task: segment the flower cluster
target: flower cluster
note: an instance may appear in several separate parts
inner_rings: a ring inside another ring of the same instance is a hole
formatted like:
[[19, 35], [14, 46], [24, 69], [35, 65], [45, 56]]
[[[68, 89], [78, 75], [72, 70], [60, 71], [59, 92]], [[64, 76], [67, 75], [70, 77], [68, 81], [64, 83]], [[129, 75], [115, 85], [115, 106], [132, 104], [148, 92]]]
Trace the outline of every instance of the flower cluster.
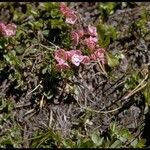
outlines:
[[93, 51], [96, 47], [97, 45], [98, 47], [98, 42], [97, 31], [96, 27], [90, 25], [86, 28], [88, 29], [83, 30], [83, 29], [76, 30], [71, 32], [71, 38], [73, 42], [73, 43], [76, 47], [78, 44], [86, 45], [89, 50]]
[[[55, 53], [55, 59], [57, 62], [56, 68], [59, 70], [64, 70], [70, 68], [70, 63], [76, 66], [79, 66], [81, 62], [82, 63], [84, 64], [89, 63], [92, 61], [100, 61], [103, 65], [105, 62], [105, 49], [99, 47], [98, 41], [97, 28], [88, 24], [87, 28], [78, 28], [74, 29], [76, 21], [78, 20], [78, 18], [75, 12], [69, 8], [67, 7], [65, 3], [61, 3], [60, 6], [60, 11], [62, 14], [66, 19], [66, 23], [68, 23], [72, 25], [74, 25], [71, 30], [70, 35], [72, 41], [72, 45], [75, 46], [75, 50], [66, 51], [63, 49], [58, 49]], [[88, 51], [86, 55], [83, 54], [83, 49], [87, 49]], [[77, 49], [79, 50], [76, 50]]]
[[62, 2], [60, 5], [60, 9], [61, 13], [65, 16], [66, 20], [66, 23], [73, 24], [75, 24], [76, 20], [77, 22], [77, 17], [76, 13], [66, 6], [66, 4]]
[[58, 63], [56, 66], [57, 69], [60, 70], [64, 70], [70, 68], [70, 65], [69, 64], [71, 63], [75, 65], [75, 66], [79, 66], [81, 62], [82, 63], [84, 64], [90, 62], [90, 60], [88, 56], [82, 55], [82, 52], [79, 50], [74, 50], [66, 51], [63, 49], [58, 49], [55, 53], [55, 58]]
[[15, 24], [7, 24], [7, 25], [1, 22], [0, 25], [0, 32], [3, 36], [8, 37], [15, 35], [16, 31], [16, 27], [17, 28]]

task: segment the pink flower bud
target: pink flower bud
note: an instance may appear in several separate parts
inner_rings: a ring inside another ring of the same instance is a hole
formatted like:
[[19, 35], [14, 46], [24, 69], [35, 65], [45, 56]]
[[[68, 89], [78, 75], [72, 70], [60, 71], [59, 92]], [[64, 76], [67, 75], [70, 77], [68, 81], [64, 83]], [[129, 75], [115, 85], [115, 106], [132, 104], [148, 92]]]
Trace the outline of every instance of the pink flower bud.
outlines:
[[73, 42], [74, 45], [77, 46], [79, 42], [79, 36], [77, 32], [73, 31], [71, 33], [71, 38]]
[[57, 62], [61, 62], [59, 61], [63, 60], [67, 61], [68, 58], [67, 57], [66, 51], [63, 49], [58, 49], [60, 50], [56, 50], [54, 58], [55, 58]]
[[87, 56], [82, 56], [82, 63], [85, 64], [90, 62], [90, 58]]

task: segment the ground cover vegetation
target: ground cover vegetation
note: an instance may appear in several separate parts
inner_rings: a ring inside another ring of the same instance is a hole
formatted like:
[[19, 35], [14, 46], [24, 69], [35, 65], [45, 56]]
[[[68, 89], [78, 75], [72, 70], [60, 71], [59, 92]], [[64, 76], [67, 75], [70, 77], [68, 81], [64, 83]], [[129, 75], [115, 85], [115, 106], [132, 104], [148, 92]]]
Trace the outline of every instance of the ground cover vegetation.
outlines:
[[77, 3], [73, 2], [35, 2], [31, 3], [25, 2], [0, 2], [0, 9], [1, 13], [0, 18], [0, 101], [0, 147], [3, 148], [13, 147], [18, 148], [125, 148], [144, 148], [150, 146], [149, 125], [150, 114], [149, 110], [150, 100], [150, 82], [149, 78], [150, 44], [150, 7], [149, 3], [139, 2], [80, 2]]

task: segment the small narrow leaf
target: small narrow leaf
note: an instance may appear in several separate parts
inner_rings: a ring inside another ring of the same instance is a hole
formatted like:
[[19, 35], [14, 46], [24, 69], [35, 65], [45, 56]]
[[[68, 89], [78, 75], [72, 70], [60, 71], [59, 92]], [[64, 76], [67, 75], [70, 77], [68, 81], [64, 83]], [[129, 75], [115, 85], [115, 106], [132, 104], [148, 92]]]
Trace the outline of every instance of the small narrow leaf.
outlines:
[[95, 145], [98, 146], [102, 144], [103, 139], [100, 138], [98, 134], [94, 132], [91, 136], [91, 138]]
[[113, 55], [109, 53], [106, 53], [107, 61], [108, 61], [108, 65], [111, 67], [115, 67], [119, 65], [119, 62], [118, 58], [117, 58]]
[[150, 86], [149, 85], [144, 89], [143, 93], [144, 93], [145, 100], [149, 106], [150, 104]]
[[121, 146], [122, 142], [120, 140], [116, 140], [110, 147], [111, 148], [119, 148]]

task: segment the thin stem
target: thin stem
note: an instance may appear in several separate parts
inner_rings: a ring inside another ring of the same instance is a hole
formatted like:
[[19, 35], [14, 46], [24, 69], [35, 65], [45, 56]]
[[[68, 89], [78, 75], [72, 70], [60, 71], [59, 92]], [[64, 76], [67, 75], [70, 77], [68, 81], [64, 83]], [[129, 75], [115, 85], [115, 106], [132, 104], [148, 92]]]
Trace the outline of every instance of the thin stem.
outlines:
[[98, 63], [99, 64], [101, 71], [102, 69], [103, 75], [104, 73], [107, 77], [107, 73], [104, 68], [100, 62], [99, 60]]
[[42, 81], [40, 81], [40, 82], [32, 91], [27, 94], [28, 95], [29, 95], [35, 91], [37, 89], [39, 89], [37, 88], [41, 85]]
[[[145, 78], [126, 96], [123, 99], [126, 99], [128, 98], [143, 88], [147, 85], [147, 83], [143, 85], [144, 81], [146, 81], [148, 77], [148, 73]], [[142, 86], [141, 85], [142, 85]], [[141, 86], [141, 87], [140, 86]], [[139, 88], [140, 87], [140, 88]]]

